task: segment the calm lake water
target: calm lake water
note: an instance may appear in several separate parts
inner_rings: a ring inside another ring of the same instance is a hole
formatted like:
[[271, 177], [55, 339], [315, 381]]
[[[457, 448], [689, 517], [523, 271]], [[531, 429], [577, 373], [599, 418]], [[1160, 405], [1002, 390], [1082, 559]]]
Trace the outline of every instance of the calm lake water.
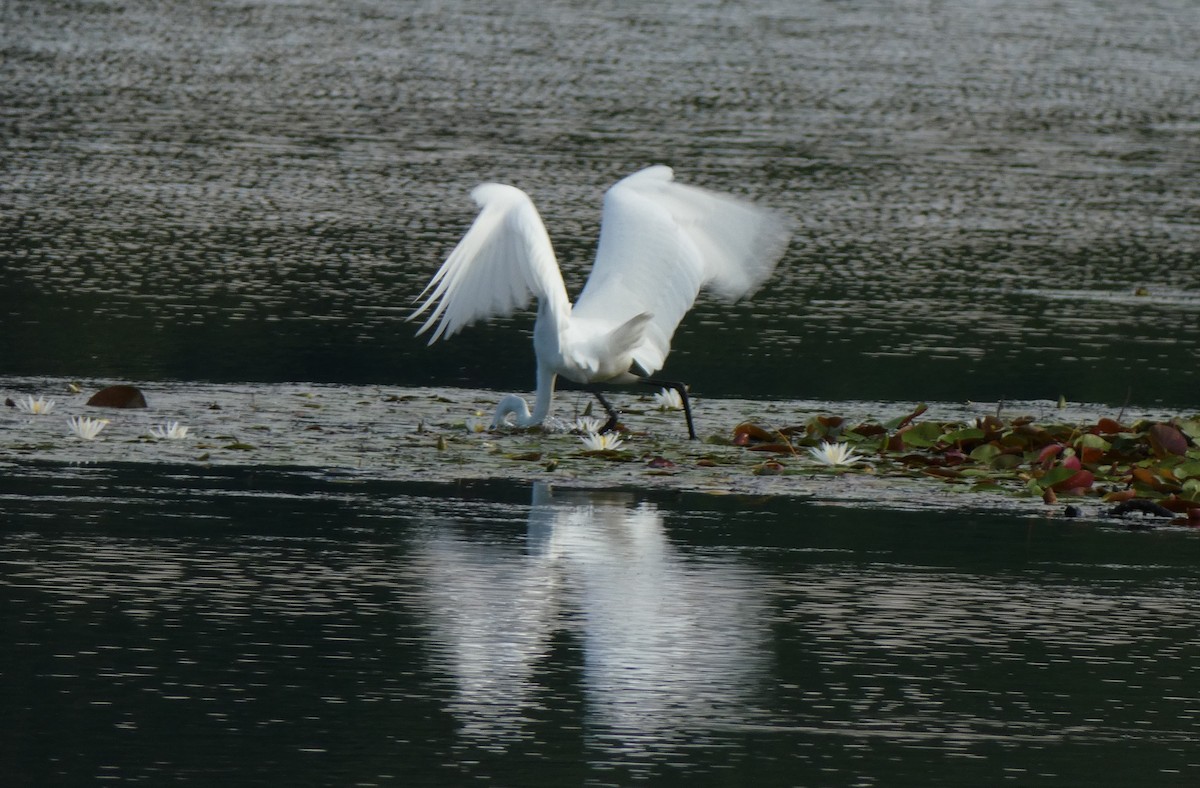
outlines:
[[[285, 381], [526, 391], [534, 386], [529, 314], [475, 328], [430, 349], [401, 318], [475, 213], [467, 192], [484, 179], [521, 185], [541, 208], [573, 293], [589, 271], [603, 190], [638, 167], [666, 162], [682, 180], [758, 199], [795, 217], [798, 232], [776, 275], [752, 301], [732, 306], [704, 298], [679, 329], [666, 371], [705, 398], [890, 402], [1043, 399], [1195, 411], [1200, 337], [1200, 17], [1192, 0], [593, 2], [345, 0], [4, 0], [0, 15], [0, 377], [229, 383]], [[520, 484], [415, 485], [288, 467], [213, 468], [140, 462], [34, 462], [0, 453], [0, 763], [9, 784], [88, 783], [510, 785], [1194, 785], [1200, 761], [1197, 667], [1200, 543], [1194, 535], [961, 511], [887, 511], [768, 499], [577, 492]]]
[[788, 785], [1193, 785], [1200, 770], [1200, 706], [1195, 609], [1200, 602], [1200, 541], [1186, 531], [1148, 533], [981, 513], [891, 513], [764, 499], [572, 491], [503, 483], [455, 487], [327, 481], [274, 470], [29, 466], [0, 478], [5, 527], [0, 546], [5, 735], [0, 740], [9, 784], [79, 784], [105, 779], [152, 784], [509, 785], [749, 784]]

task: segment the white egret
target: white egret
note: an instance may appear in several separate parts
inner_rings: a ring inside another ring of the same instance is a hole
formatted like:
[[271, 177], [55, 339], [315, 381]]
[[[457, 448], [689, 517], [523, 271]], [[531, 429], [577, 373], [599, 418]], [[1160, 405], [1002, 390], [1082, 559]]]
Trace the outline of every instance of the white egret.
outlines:
[[[532, 295], [539, 299], [533, 342], [537, 360], [537, 390], [533, 412], [523, 398], [510, 394], [499, 401], [492, 426], [502, 425], [511, 413], [519, 427], [540, 425], [550, 413], [558, 375], [580, 384], [643, 382], [675, 389], [682, 397], [690, 438], [696, 437], [685, 387], [681, 383], [648, 378], [663, 367], [676, 327], [704, 286], [730, 302], [751, 294], [769, 277], [790, 238], [790, 222], [776, 213], [735, 197], [674, 182], [671, 168], [657, 164], [635, 173], [614, 184], [605, 195], [599, 242], [592, 271], [575, 304], [570, 303], [551, 243], [539, 214], [527, 194], [515, 187], [492, 183], [477, 186], [470, 194], [482, 210], [470, 228], [418, 298], [433, 290], [407, 320], [431, 310], [417, 335], [436, 325], [428, 344], [452, 335], [476, 321], [509, 314], [527, 305]], [[618, 416], [599, 392], [593, 389], [610, 416], [606, 429], [614, 428]]]

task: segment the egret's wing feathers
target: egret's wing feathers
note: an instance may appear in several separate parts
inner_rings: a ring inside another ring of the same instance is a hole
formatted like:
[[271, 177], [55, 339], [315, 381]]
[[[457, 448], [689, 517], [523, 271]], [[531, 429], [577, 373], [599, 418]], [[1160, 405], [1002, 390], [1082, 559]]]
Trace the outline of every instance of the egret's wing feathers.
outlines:
[[412, 320], [432, 309], [417, 333], [422, 334], [437, 323], [429, 344], [444, 336], [449, 337], [478, 320], [509, 315], [528, 304], [532, 296], [566, 301], [565, 289], [547, 232], [530, 198], [518, 188], [499, 184], [483, 184], [472, 191], [471, 195], [481, 209], [478, 217], [418, 298], [432, 292], [407, 319]]
[[704, 286], [730, 301], [751, 294], [768, 278], [785, 249], [791, 234], [790, 222], [778, 214], [737, 198], [674, 182], [671, 169], [660, 165], [641, 170], [612, 186], [605, 196], [600, 239], [594, 268], [573, 310], [574, 317], [605, 318], [618, 324], [642, 312], [653, 316], [633, 359], [648, 375], [663, 367], [674, 331]]

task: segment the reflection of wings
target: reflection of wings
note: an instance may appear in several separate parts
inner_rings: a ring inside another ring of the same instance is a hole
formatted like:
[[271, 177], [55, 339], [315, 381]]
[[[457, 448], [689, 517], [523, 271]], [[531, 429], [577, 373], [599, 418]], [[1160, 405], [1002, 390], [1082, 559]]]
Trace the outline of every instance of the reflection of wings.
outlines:
[[454, 692], [448, 705], [466, 737], [492, 742], [520, 735], [520, 719], [538, 700], [534, 671], [548, 651], [555, 618], [553, 597], [545, 592], [543, 568], [526, 559], [520, 544], [475, 539], [476, 530], [462, 532], [441, 520], [414, 547], [414, 569], [424, 584], [424, 605], [438, 671], [443, 671], [452, 679]]
[[550, 241], [541, 218], [529, 197], [516, 187], [492, 183], [478, 186], [470, 193], [481, 209], [474, 223], [418, 298], [434, 288], [433, 292], [407, 319], [414, 319], [434, 307], [417, 334], [423, 333], [440, 320], [430, 340], [430, 345], [443, 336], [449, 337], [478, 320], [506, 316], [527, 305], [531, 297], [560, 299], [563, 307], [568, 303], [565, 288]]
[[564, 585], [574, 589], [584, 622], [585, 680], [596, 722], [618, 734], [627, 747], [685, 737], [689, 724], [710, 726], [716, 708], [727, 714], [749, 716], [750, 697], [768, 670], [763, 657], [768, 654], [765, 601], [759, 589], [766, 585], [745, 567], [722, 561], [691, 562], [682, 557], [666, 537], [662, 514], [652, 502], [634, 502], [632, 496], [575, 491], [564, 494], [555, 493], [543, 504], [555, 510], [555, 526], [545, 552], [558, 558], [567, 577]]
[[750, 699], [766, 670], [766, 609], [759, 589], [764, 585], [750, 569], [720, 560], [687, 561], [667, 541], [658, 507], [625, 494], [579, 492], [557, 493], [535, 484], [526, 545], [478, 536], [478, 526], [459, 533], [442, 521], [413, 547], [419, 576], [424, 578], [427, 613], [439, 654], [439, 665], [450, 671], [457, 687], [451, 710], [460, 719], [464, 734], [490, 740], [521, 736], [522, 716], [540, 695], [536, 680], [551, 648], [554, 631], [565, 626], [582, 626], [587, 707], [601, 728], [619, 736], [626, 747], [677, 741], [684, 747], [690, 729], [711, 725], [715, 708], [723, 715], [749, 715]]
[[788, 222], [778, 215], [737, 198], [674, 182], [671, 168], [659, 165], [642, 170], [612, 185], [605, 197], [600, 238], [594, 268], [574, 307], [572, 315], [618, 325], [639, 314], [648, 312], [653, 318], [634, 359], [647, 375], [661, 369], [670, 349], [670, 341], [682, 317], [691, 308], [702, 286], [731, 301], [750, 294], [766, 280], [785, 250], [791, 232]]

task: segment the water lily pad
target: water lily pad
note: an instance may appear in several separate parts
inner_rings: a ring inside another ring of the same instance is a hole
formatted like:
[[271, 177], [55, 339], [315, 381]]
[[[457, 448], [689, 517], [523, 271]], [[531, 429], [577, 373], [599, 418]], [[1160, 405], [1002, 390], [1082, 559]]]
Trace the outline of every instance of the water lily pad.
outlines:
[[927, 448], [935, 445], [941, 440], [943, 433], [941, 425], [930, 422], [922, 422], [909, 427], [900, 433], [903, 443], [907, 446], [915, 448]]
[[1000, 446], [994, 443], [986, 443], [978, 446], [973, 449], [968, 456], [975, 461], [990, 464], [997, 458], [1002, 455], [1003, 451]]
[[1151, 426], [1147, 431], [1147, 436], [1151, 446], [1156, 455], [1163, 457], [1169, 455], [1185, 455], [1188, 447], [1187, 440], [1180, 431], [1171, 425], [1159, 423]]
[[1173, 470], [1173, 474], [1176, 478], [1181, 480], [1200, 477], [1200, 460], [1188, 460], [1176, 466]]
[[982, 429], [975, 427], [969, 427], [945, 433], [941, 436], [941, 440], [946, 443], [960, 444], [965, 442], [978, 441], [983, 439], [986, 434]]
[[1200, 443], [1200, 419], [1178, 419], [1175, 423], [1178, 429], [1190, 438], [1193, 442]]
[[1093, 433], [1085, 433], [1079, 437], [1075, 444], [1076, 449], [1095, 449], [1104, 452], [1110, 451], [1112, 447], [1111, 443], [1098, 435]]
[[735, 445], [745, 446], [757, 442], [773, 443], [780, 441], [781, 435], [777, 432], [768, 430], [756, 424], [749, 422], [743, 422], [733, 428], [733, 441]]

